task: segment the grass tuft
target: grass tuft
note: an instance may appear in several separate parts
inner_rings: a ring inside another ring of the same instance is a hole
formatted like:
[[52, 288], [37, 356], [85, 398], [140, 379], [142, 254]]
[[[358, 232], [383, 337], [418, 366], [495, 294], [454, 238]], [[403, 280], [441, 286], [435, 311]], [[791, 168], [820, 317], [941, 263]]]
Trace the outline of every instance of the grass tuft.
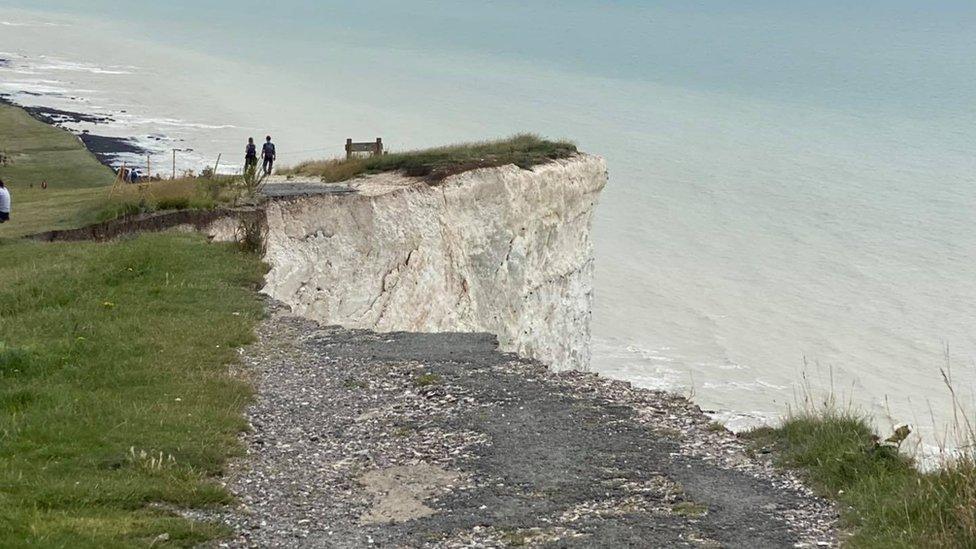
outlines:
[[240, 194], [240, 178], [219, 176], [215, 178], [205, 177], [190, 177], [173, 180], [166, 180], [136, 185], [125, 185], [97, 214], [96, 219], [103, 222], [134, 215], [158, 211], [191, 209], [198, 210], [210, 210], [222, 205], [227, 206], [233, 204]]
[[240, 248], [243, 252], [253, 254], [257, 256], [263, 256], [266, 248], [265, 228], [263, 219], [252, 217], [245, 217], [240, 220], [239, 229], [240, 239], [239, 244]]
[[432, 373], [425, 373], [415, 377], [413, 382], [415, 387], [419, 388], [423, 388], [433, 386], [441, 383], [442, 379], [439, 375]]
[[507, 139], [455, 145], [430, 149], [387, 154], [379, 156], [306, 162], [293, 168], [281, 170], [281, 174], [319, 177], [325, 182], [342, 182], [361, 175], [397, 171], [413, 177], [422, 177], [431, 182], [438, 182], [452, 175], [475, 169], [514, 164], [524, 169], [555, 160], [569, 157], [577, 153], [577, 147], [572, 143], [564, 141], [550, 141], [531, 134], [521, 134]]
[[25, 349], [9, 346], [0, 340], [0, 381], [6, 376], [20, 373], [26, 370], [30, 363], [29, 356], [29, 352]]
[[704, 517], [708, 512], [708, 506], [695, 502], [685, 501], [675, 504], [672, 508], [672, 512], [677, 515], [688, 517]]
[[845, 523], [853, 532], [846, 544], [851, 547], [877, 548], [888, 547], [976, 547], [976, 462], [970, 457], [956, 458], [937, 471], [921, 472], [912, 460], [900, 453], [897, 447], [880, 443], [865, 417], [830, 409], [790, 416], [779, 428], [763, 428], [744, 435], [754, 447], [773, 451], [779, 465], [800, 469], [820, 495], [836, 499], [844, 504], [842, 512]]

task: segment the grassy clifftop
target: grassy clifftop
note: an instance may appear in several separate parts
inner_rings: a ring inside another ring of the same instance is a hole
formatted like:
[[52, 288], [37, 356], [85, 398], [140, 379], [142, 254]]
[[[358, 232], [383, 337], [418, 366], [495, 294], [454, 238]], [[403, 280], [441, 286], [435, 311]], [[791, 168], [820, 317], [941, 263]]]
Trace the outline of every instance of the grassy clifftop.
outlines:
[[554, 160], [569, 157], [577, 153], [577, 147], [570, 142], [546, 140], [534, 135], [523, 134], [500, 140], [461, 144], [422, 150], [409, 151], [362, 158], [340, 159], [306, 162], [290, 169], [280, 170], [281, 174], [319, 177], [326, 182], [341, 182], [361, 175], [402, 170], [408, 176], [427, 178], [430, 182], [437, 182], [451, 175], [474, 169], [514, 164], [525, 169]]
[[263, 309], [254, 289], [264, 271], [259, 258], [228, 244], [212, 244], [196, 235], [158, 234], [104, 243], [49, 244], [14, 239], [24, 234], [85, 225], [106, 207], [112, 176], [71, 134], [41, 123], [15, 107], [0, 104], [0, 147], [12, 160], [0, 173], [12, 192], [12, 222], [0, 225], [0, 480], [0, 547], [116, 547], [193, 546], [222, 535], [220, 526], [190, 521], [169, 509], [225, 504], [231, 496], [212, 479], [238, 449], [237, 433], [247, 425], [240, 411], [252, 393], [249, 384], [229, 374], [226, 364], [237, 359], [237, 348], [249, 341]]
[[224, 364], [237, 359], [237, 348], [250, 341], [262, 308], [254, 289], [264, 271], [258, 259], [229, 245], [212, 244], [196, 235], [159, 234], [111, 243], [54, 244], [23, 242], [3, 245], [4, 261], [0, 263], [0, 448], [0, 546], [87, 547], [150, 546], [158, 535], [167, 534], [171, 545], [188, 546], [220, 535], [219, 527], [191, 522], [150, 503], [195, 507], [226, 503], [230, 496], [211, 478], [238, 447], [236, 434], [247, 425], [240, 412], [250, 395], [250, 386], [229, 374]]
[[[0, 225], [0, 239], [56, 229], [72, 228], [94, 221], [97, 211], [105, 201], [114, 176], [111, 170], [99, 162], [76, 137], [66, 131], [43, 123], [33, 118], [23, 110], [6, 104], [0, 104], [0, 151], [7, 159], [5, 165], [0, 165], [0, 179], [4, 180], [12, 194], [12, 222]], [[47, 182], [49, 188], [41, 189], [41, 182]]]
[[895, 444], [882, 442], [864, 417], [826, 407], [787, 418], [780, 427], [761, 429], [747, 435], [756, 446], [773, 452], [779, 465], [800, 470], [810, 484], [824, 496], [840, 502], [845, 525], [851, 531], [844, 546], [870, 549], [898, 547], [976, 547], [976, 462], [970, 453], [949, 461], [938, 471], [921, 472], [912, 460], [900, 452]]
[[58, 190], [104, 186], [112, 183], [114, 175], [111, 170], [99, 162], [84, 146], [79, 139], [67, 131], [43, 123], [33, 118], [25, 110], [0, 103], [0, 152], [9, 157], [10, 163], [0, 167], [0, 178], [7, 180], [17, 189], [40, 185], [45, 180], [51, 189]]

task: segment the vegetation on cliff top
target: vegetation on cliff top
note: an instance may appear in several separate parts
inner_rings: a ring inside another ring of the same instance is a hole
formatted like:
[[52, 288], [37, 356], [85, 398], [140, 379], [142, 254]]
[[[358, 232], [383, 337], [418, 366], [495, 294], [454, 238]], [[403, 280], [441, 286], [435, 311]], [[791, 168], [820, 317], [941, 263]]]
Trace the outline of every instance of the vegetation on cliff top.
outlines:
[[247, 425], [241, 410], [251, 395], [250, 385], [229, 373], [226, 364], [237, 359], [237, 348], [250, 341], [263, 308], [254, 291], [264, 270], [258, 258], [231, 245], [210, 244], [200, 236], [161, 234], [103, 243], [54, 244], [14, 240], [8, 237], [80, 226], [97, 220], [113, 207], [150, 200], [152, 208], [210, 207], [223, 198], [221, 182], [179, 181], [145, 190], [130, 186], [109, 198], [113, 175], [71, 134], [33, 119], [21, 109], [0, 104], [0, 142], [6, 161], [0, 172], [14, 195], [12, 222], [0, 226], [0, 384], [0, 546], [102, 547], [171, 545], [193, 546], [224, 534], [219, 526], [186, 520], [172, 509], [224, 504], [231, 498], [214, 480], [229, 456], [239, 451], [237, 433]]
[[147, 182], [136, 185], [124, 185], [113, 196], [106, 200], [96, 217], [97, 221], [107, 221], [126, 216], [168, 210], [210, 210], [220, 207], [230, 207], [236, 205], [251, 191], [244, 186], [243, 178], [236, 176], [188, 176], [176, 179]]
[[432, 182], [438, 182], [449, 176], [475, 169], [508, 165], [513, 164], [525, 169], [554, 160], [570, 157], [578, 152], [575, 144], [565, 141], [549, 141], [532, 134], [521, 134], [506, 139], [473, 143], [467, 143], [429, 149], [386, 154], [377, 156], [305, 162], [295, 167], [281, 170], [280, 174], [320, 177], [324, 182], [341, 182], [361, 175], [394, 171], [401, 171], [411, 177], [423, 177]]
[[[40, 122], [21, 109], [0, 103], [0, 152], [8, 159], [0, 168], [0, 178], [6, 182], [14, 196], [12, 222], [0, 225], [0, 237], [15, 237], [47, 230], [74, 228], [96, 220], [98, 211], [106, 200], [114, 175], [110, 169], [100, 163], [84, 146], [79, 139], [66, 131]], [[47, 189], [42, 189], [41, 184], [47, 182]]]
[[246, 195], [253, 195], [258, 178], [204, 175], [199, 177], [189, 176], [180, 179], [149, 182], [139, 185], [123, 185], [112, 195], [111, 188], [116, 175], [86, 149], [83, 143], [69, 132], [34, 119], [23, 109], [0, 103], [0, 153], [5, 160], [0, 166], [0, 175], [13, 194], [12, 222], [0, 225], [0, 237], [18, 237], [50, 230], [68, 229], [129, 215], [160, 210], [209, 209], [238, 202]]
[[800, 469], [820, 494], [840, 501], [845, 524], [852, 532], [845, 546], [863, 548], [922, 547], [976, 547], [976, 463], [970, 455], [949, 461], [938, 471], [920, 472], [911, 459], [900, 453], [897, 447], [881, 442], [863, 417], [827, 408], [790, 417], [779, 428], [764, 428], [745, 435], [755, 446], [772, 450], [779, 465]]
[[211, 244], [198, 235], [158, 234], [104, 244], [90, 243], [55, 244], [26, 242], [0, 244], [5, 259], [0, 265], [0, 454], [0, 546], [69, 546], [74, 547], [151, 546], [158, 535], [167, 534], [171, 544], [189, 546], [222, 534], [216, 526], [191, 522], [156, 504], [195, 507], [226, 503], [231, 498], [211, 477], [221, 471], [227, 458], [239, 451], [237, 433], [247, 426], [241, 410], [252, 394], [248, 383], [229, 374], [226, 364], [237, 359], [237, 349], [250, 341], [263, 309], [254, 290], [264, 272], [259, 260], [230, 245]]
[[114, 178], [112, 171], [97, 160], [78, 138], [67, 131], [36, 120], [23, 109], [0, 103], [0, 135], [3, 139], [0, 151], [10, 160], [7, 164], [0, 167], [0, 177], [23, 187], [38, 186], [45, 181], [51, 189], [63, 189], [93, 187], [110, 185]]

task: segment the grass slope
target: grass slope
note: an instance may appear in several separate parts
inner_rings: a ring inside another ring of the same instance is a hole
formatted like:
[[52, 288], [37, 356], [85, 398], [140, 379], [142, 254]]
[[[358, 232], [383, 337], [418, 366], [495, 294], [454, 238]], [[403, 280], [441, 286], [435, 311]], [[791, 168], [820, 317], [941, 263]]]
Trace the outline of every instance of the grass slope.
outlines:
[[[21, 109], [0, 103], [0, 151], [10, 159], [8, 165], [0, 167], [0, 178], [5, 181], [12, 194], [12, 221], [0, 226], [0, 238], [15, 237], [46, 230], [76, 227], [92, 221], [107, 197], [108, 187], [113, 181], [113, 172], [99, 162], [76, 137], [66, 131], [35, 120]], [[42, 180], [48, 183], [48, 190], [40, 190]]]
[[95, 221], [106, 221], [126, 216], [165, 210], [210, 210], [219, 207], [231, 207], [249, 197], [253, 197], [256, 191], [253, 186], [248, 186], [247, 178], [232, 176], [200, 176], [170, 180], [166, 180], [123, 186], [103, 206], [95, 215]]
[[563, 141], [548, 141], [531, 134], [523, 134], [501, 140], [461, 144], [424, 150], [402, 152], [370, 157], [307, 162], [293, 168], [281, 170], [281, 174], [301, 175], [319, 177], [326, 182], [337, 182], [347, 180], [360, 175], [392, 171], [403, 171], [406, 175], [425, 178], [434, 183], [452, 175], [474, 169], [514, 164], [525, 169], [560, 158], [566, 158], [577, 153], [576, 145]]
[[919, 471], [910, 460], [892, 447], [880, 443], [865, 418], [829, 410], [815, 413], [808, 413], [787, 419], [781, 427], [761, 429], [746, 435], [757, 446], [764, 446], [774, 451], [780, 465], [800, 469], [819, 492], [842, 503], [842, 517], [853, 533], [844, 545], [857, 548], [976, 547], [976, 468], [972, 459], [961, 459], [948, 464], [941, 470], [925, 473]]
[[227, 374], [226, 364], [236, 359], [238, 347], [250, 341], [262, 307], [253, 290], [264, 270], [258, 260], [228, 245], [211, 244], [197, 235], [159, 234], [104, 244], [0, 243], [0, 393], [0, 546], [70, 547], [149, 546], [158, 535], [168, 533], [172, 545], [189, 546], [221, 534], [213, 526], [196, 524], [150, 504], [156, 502], [189, 507], [226, 503], [229, 498], [209, 477], [220, 472], [227, 457], [239, 451], [236, 435], [246, 424], [240, 412], [251, 394], [248, 384]]

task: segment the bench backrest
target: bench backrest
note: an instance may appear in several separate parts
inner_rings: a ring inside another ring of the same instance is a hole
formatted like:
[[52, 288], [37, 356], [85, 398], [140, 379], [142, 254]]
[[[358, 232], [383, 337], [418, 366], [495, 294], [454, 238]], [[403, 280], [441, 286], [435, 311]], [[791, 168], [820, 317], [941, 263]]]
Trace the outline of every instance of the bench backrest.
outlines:
[[377, 138], [375, 142], [355, 142], [350, 138], [346, 140], [345, 150], [346, 150], [347, 159], [352, 157], [356, 153], [368, 153], [374, 155], [383, 155], [383, 144], [381, 138]]

